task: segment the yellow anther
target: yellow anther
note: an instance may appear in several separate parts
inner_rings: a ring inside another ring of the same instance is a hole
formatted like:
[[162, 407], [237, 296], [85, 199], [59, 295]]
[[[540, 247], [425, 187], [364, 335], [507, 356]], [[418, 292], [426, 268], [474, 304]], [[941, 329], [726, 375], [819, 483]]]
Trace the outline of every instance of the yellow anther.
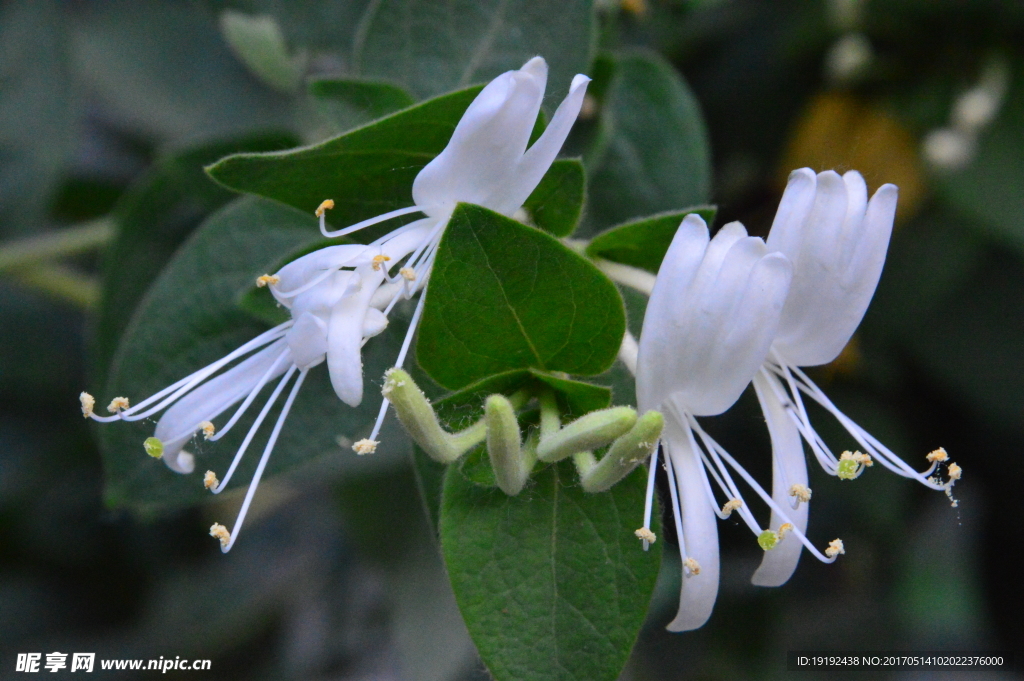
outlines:
[[364, 438], [354, 443], [352, 447], [356, 454], [363, 455], [375, 453], [377, 447], [379, 442]]
[[688, 576], [694, 576], [700, 574], [701, 568], [698, 562], [694, 558], [690, 557], [683, 562], [683, 566], [687, 569], [689, 573]]
[[199, 426], [203, 433], [206, 440], [210, 439], [215, 433], [215, 427], [213, 423], [209, 421], [204, 421], [199, 424]]
[[830, 558], [834, 558], [838, 555], [845, 554], [845, 551], [843, 543], [841, 539], [838, 538], [831, 541], [825, 551], [825, 555]]
[[256, 282], [257, 287], [261, 288], [270, 285], [276, 285], [280, 283], [280, 278], [276, 275], [269, 275], [265, 274], [257, 277]]
[[212, 470], [208, 470], [205, 474], [204, 479], [204, 487], [208, 489], [212, 489], [215, 487], [219, 486], [220, 482]]
[[211, 536], [219, 540], [222, 548], [226, 548], [230, 540], [230, 535], [226, 527], [218, 523], [214, 523], [210, 529], [210, 536]]
[[734, 498], [728, 501], [723, 505], [722, 509], [722, 513], [727, 517], [729, 517], [733, 511], [738, 509], [743, 506], [743, 502], [739, 499]]
[[400, 275], [404, 278], [409, 281], [414, 281], [416, 278], [416, 273], [414, 269], [408, 267], [404, 267], [399, 270]]
[[80, 395], [80, 401], [83, 417], [88, 418], [94, 415], [95, 399], [91, 394], [83, 391]]
[[795, 497], [800, 502], [806, 503], [811, 499], [812, 493], [810, 488], [802, 484], [793, 484], [789, 491], [789, 496]]
[[953, 462], [948, 465], [947, 472], [948, 476], [951, 481], [955, 481], [960, 479], [962, 475], [962, 470], [960, 466]]
[[323, 217], [326, 210], [333, 209], [335, 206], [335, 202], [331, 199], [327, 199], [322, 202], [318, 207], [315, 212], [316, 217]]
[[858, 451], [853, 453], [852, 457], [855, 462], [866, 467], [870, 467], [873, 466], [873, 462], [872, 458], [868, 455]]
[[116, 397], [107, 405], [107, 410], [111, 413], [116, 413], [129, 408], [129, 400], [125, 397]]
[[382, 254], [372, 257], [372, 267], [374, 271], [379, 271], [381, 268], [384, 262], [392, 260], [389, 256]]
[[640, 539], [649, 543], [652, 544], [656, 542], [656, 535], [647, 527], [643, 527], [636, 530], [634, 534]]
[[926, 455], [926, 459], [931, 462], [940, 462], [948, 460], [948, 454], [944, 448], [940, 447]]
[[781, 541], [789, 531], [793, 530], [794, 526], [790, 523], [783, 523], [779, 528], [777, 532], [778, 540]]

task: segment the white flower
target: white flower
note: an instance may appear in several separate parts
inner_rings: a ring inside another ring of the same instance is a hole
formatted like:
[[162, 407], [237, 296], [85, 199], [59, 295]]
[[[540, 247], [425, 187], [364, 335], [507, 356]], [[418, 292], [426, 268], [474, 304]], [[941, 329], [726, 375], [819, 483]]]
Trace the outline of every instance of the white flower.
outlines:
[[[798, 367], [828, 364], [840, 354], [862, 319], [879, 280], [893, 226], [898, 190], [892, 183], [881, 186], [868, 202], [866, 185], [860, 174], [852, 170], [841, 177], [832, 170], [815, 175], [809, 168], [793, 171], [767, 240], [767, 247], [785, 254], [793, 264], [793, 280], [767, 360], [753, 381], [767, 421], [773, 447], [773, 497], [776, 504], [786, 510], [785, 517], [773, 512], [770, 526], [774, 530], [787, 521], [802, 533], [806, 530], [808, 506], [807, 472], [802, 437], [826, 472], [844, 479], [855, 477], [875, 461], [902, 476], [919, 480], [931, 488], [948, 491], [955, 478], [943, 483], [932, 475], [944, 459], [930, 456], [931, 465], [924, 473], [917, 472], [840, 411]], [[834, 415], [865, 451], [836, 457], [812, 428], [802, 400], [802, 392]], [[767, 552], [752, 582], [764, 586], [782, 585], [795, 570], [802, 548], [795, 542], [784, 542]]]
[[[762, 532], [744, 504], [728, 470], [730, 466], [749, 477], [701, 428], [694, 417], [722, 413], [734, 403], [760, 367], [773, 340], [790, 283], [791, 266], [784, 256], [769, 252], [762, 240], [748, 236], [740, 223], [727, 224], [710, 241], [707, 226], [698, 215], [685, 217], [662, 263], [648, 306], [639, 343], [637, 370], [638, 409], [642, 413], [656, 408], [666, 416], [662, 440], [683, 570], [678, 616], [667, 627], [676, 632], [702, 627], [712, 611], [718, 588], [719, 558], [715, 516], [737, 510], [757, 535]], [[649, 536], [653, 478], [657, 465], [657, 452], [652, 459], [644, 528]], [[726, 511], [720, 512], [707, 476], [706, 468], [727, 497]]]
[[[222, 482], [210, 471], [203, 480], [215, 494], [224, 489], [261, 424], [290, 382], [291, 388], [263, 452], [232, 532], [217, 523], [211, 530], [226, 553], [233, 545], [283, 424], [308, 370], [326, 360], [332, 385], [339, 398], [351, 407], [360, 405], [363, 395], [361, 345], [386, 328], [388, 315], [396, 303], [426, 290], [436, 250], [448, 221], [458, 202], [474, 203], [511, 216], [530, 195], [555, 158], [579, 112], [589, 78], [578, 74], [543, 134], [527, 149], [545, 89], [548, 66], [542, 58], [534, 57], [519, 70], [506, 72], [489, 83], [469, 106], [446, 148], [417, 174], [411, 191], [415, 204], [330, 233], [326, 230], [324, 214], [334, 203], [326, 200], [316, 211], [325, 236], [339, 236], [406, 214], [421, 213], [427, 216], [396, 229], [368, 245], [341, 245], [324, 248], [295, 260], [275, 274], [258, 277], [257, 285], [268, 286], [277, 300], [291, 311], [292, 319], [268, 331], [223, 358], [132, 407], [124, 397], [111, 402], [112, 417], [100, 417], [93, 414], [94, 399], [85, 392], [82, 396], [83, 415], [99, 421], [140, 420], [166, 409], [145, 449], [180, 474], [194, 471], [194, 457], [182, 448], [199, 432], [214, 441], [229, 431], [269, 382], [281, 377], [245, 438]], [[423, 309], [424, 295], [420, 296], [396, 364], [402, 366]], [[372, 452], [388, 404], [385, 400], [370, 437], [353, 445], [358, 454]], [[212, 422], [241, 400], [241, 404], [219, 429]]]

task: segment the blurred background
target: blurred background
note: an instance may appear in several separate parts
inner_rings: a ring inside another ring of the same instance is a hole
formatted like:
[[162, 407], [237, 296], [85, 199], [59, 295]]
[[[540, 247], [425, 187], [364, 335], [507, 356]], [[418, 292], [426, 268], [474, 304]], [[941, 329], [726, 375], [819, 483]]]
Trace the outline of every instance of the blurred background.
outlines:
[[[79, 417], [78, 393], [102, 380], [133, 309], [176, 248], [207, 215], [233, 197], [205, 177], [201, 167], [233, 151], [280, 149], [325, 138], [368, 119], [373, 114], [309, 96], [304, 78], [353, 74], [352, 53], [368, 0], [141, 1], [3, 0], [0, 4], [0, 678], [12, 677], [17, 652], [95, 652], [98, 658], [210, 658], [213, 666], [202, 678], [486, 680], [487, 676], [461, 623], [403, 451], [362, 466], [322, 467], [266, 482], [239, 546], [225, 557], [205, 533], [213, 519], [233, 516], [237, 496], [169, 515], [149, 516], [104, 504], [103, 467], [92, 428]], [[843, 538], [848, 555], [830, 567], [805, 558], [788, 585], [759, 590], [748, 583], [759, 558], [739, 520], [722, 522], [723, 585], [712, 620], [698, 632], [671, 635], [662, 629], [675, 611], [680, 570], [669, 551], [649, 617], [624, 679], [785, 679], [787, 650], [1024, 650], [1024, 587], [1014, 555], [1024, 535], [1018, 518], [1024, 461], [1024, 4], [1011, 0], [599, 0], [598, 53], [655, 54], [690, 86], [703, 113], [711, 152], [710, 200], [719, 206], [718, 226], [738, 218], [755, 234], [766, 234], [790, 169], [861, 170], [872, 190], [889, 181], [900, 186], [899, 216], [882, 281], [861, 329], [838, 361], [811, 374], [839, 406], [913, 465], [942, 445], [965, 470], [954, 494], [960, 504], [876, 468], [847, 484], [812, 469], [812, 535]], [[771, 478], [763, 417], [750, 394], [735, 409], [708, 422], [716, 437], [762, 480]], [[592, 197], [582, 236], [634, 215], [683, 206], [669, 187], [663, 196]], [[246, 16], [263, 16], [283, 59], [266, 65], [245, 51]], [[587, 115], [570, 144], [585, 157], [604, 101], [599, 74]], [[821, 412], [814, 423], [839, 452], [845, 435]], [[1020, 678], [957, 672], [957, 678]], [[879, 673], [872, 678], [920, 678], [913, 674]]]

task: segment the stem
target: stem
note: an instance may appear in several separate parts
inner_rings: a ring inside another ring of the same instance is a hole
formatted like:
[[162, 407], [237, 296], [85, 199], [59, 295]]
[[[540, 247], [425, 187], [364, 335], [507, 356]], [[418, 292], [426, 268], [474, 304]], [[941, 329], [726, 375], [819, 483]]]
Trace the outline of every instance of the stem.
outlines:
[[98, 301], [100, 294], [100, 286], [97, 279], [72, 268], [55, 264], [43, 264], [13, 271], [12, 278], [24, 285], [36, 288], [83, 308], [89, 308]]
[[104, 217], [87, 223], [61, 230], [7, 243], [0, 246], [0, 272], [38, 264], [53, 259], [76, 254], [99, 248], [109, 242], [114, 235], [115, 227], [112, 219]]

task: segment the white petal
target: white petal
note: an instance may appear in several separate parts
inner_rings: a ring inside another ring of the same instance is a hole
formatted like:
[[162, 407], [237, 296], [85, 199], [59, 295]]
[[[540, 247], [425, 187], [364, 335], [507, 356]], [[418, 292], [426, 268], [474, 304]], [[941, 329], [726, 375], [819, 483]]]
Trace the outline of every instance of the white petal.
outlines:
[[[287, 346], [286, 340], [282, 339], [272, 343], [244, 360], [235, 366], [200, 385], [173, 404], [159, 419], [154, 434], [164, 445], [163, 457], [168, 466], [182, 473], [188, 461], [179, 461], [180, 450], [190, 439], [203, 421], [211, 421], [248, 394]], [[280, 375], [289, 366], [290, 362], [283, 362], [274, 376]]]
[[510, 215], [521, 206], [535, 189], [553, 162], [564, 143], [580, 111], [590, 78], [579, 73], [573, 79], [569, 93], [559, 106], [546, 129], [526, 152], [519, 162], [512, 182], [507, 187], [496, 187], [491, 201], [484, 205], [506, 215]]
[[449, 215], [459, 201], [489, 206], [494, 191], [508, 186], [513, 178], [518, 163], [525, 151], [540, 108], [546, 83], [546, 63], [534, 57], [522, 70], [506, 72], [490, 82], [470, 105], [457, 126], [447, 147], [418, 174], [413, 183], [413, 200], [426, 214], [433, 217]]
[[[776, 532], [784, 522], [790, 522], [802, 533], [806, 533], [809, 508], [809, 502], [801, 502], [796, 509], [792, 508], [793, 497], [789, 493], [793, 485], [808, 485], [807, 466], [800, 433], [796, 425], [790, 418], [770, 382], [779, 380], [759, 372], [754, 378], [754, 386], [765, 416], [773, 449], [773, 474], [772, 497], [776, 504], [786, 511], [788, 521], [772, 511], [769, 529]], [[772, 549], [765, 552], [760, 566], [751, 579], [753, 585], [774, 587], [784, 584], [796, 569], [803, 546], [796, 536], [788, 535]]]
[[288, 344], [294, 364], [300, 369], [305, 370], [317, 365], [324, 360], [327, 349], [327, 324], [317, 316], [307, 312], [300, 315], [284, 338]]
[[705, 470], [694, 449], [688, 427], [680, 424], [675, 417], [667, 417], [662, 440], [671, 459], [679, 496], [683, 537], [679, 538], [688, 557], [696, 560], [700, 567], [700, 574], [687, 575], [684, 568], [677, 615], [666, 627], [669, 631], [678, 632], [696, 629], [704, 625], [710, 616], [716, 600], [719, 582], [719, 551], [715, 512], [708, 501], [705, 490], [707, 482]]
[[809, 168], [801, 168], [791, 173], [766, 242], [768, 249], [789, 255], [799, 253], [803, 236], [803, 228], [809, 213], [814, 203], [817, 178], [816, 174]]
[[369, 302], [383, 278], [383, 272], [366, 267], [360, 269], [357, 273], [361, 278], [361, 288], [351, 295], [345, 297], [332, 309], [328, 323], [328, 337], [327, 362], [331, 381], [336, 393], [341, 400], [352, 407], [357, 407], [361, 402], [363, 394], [363, 383], [361, 353], [364, 322], [369, 306]]
[[[284, 292], [294, 291], [330, 269], [336, 269], [344, 265], [354, 266], [356, 259], [362, 254], [366, 247], [358, 244], [348, 244], [326, 247], [307, 254], [287, 264], [274, 274], [281, 280], [270, 290]], [[279, 302], [290, 306], [290, 301], [286, 298], [278, 298]]]

